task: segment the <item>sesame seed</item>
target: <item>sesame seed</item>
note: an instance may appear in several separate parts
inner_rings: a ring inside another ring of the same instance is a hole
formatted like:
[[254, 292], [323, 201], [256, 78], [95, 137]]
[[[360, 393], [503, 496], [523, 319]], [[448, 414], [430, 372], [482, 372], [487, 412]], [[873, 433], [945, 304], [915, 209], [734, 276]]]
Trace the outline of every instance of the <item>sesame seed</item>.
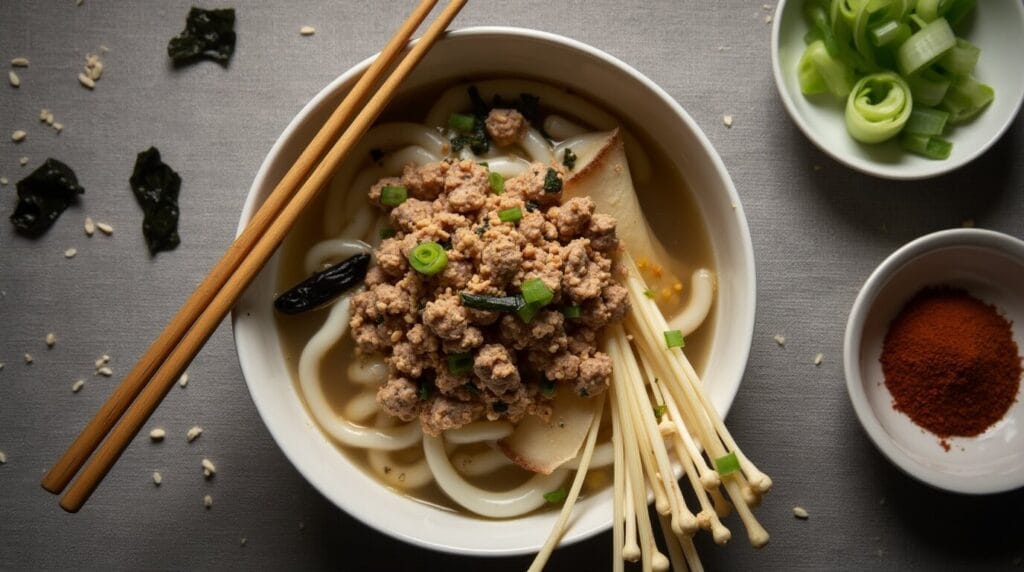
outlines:
[[109, 356], [104, 354], [95, 360], [94, 364], [97, 370], [108, 364], [110, 360]]
[[160, 442], [164, 440], [166, 433], [164, 429], [160, 428], [154, 428], [149, 432], [150, 439], [154, 442]]
[[64, 127], [63, 124], [58, 122], [53, 122], [52, 126], [57, 133], [63, 132], [62, 131]]
[[186, 436], [189, 443], [194, 441], [203, 433], [203, 429], [198, 426], [194, 426], [189, 429]]
[[13, 67], [29, 67], [29, 60], [24, 57], [15, 57], [10, 62]]
[[81, 379], [79, 379], [73, 384], [72, 389], [73, 393], [78, 393], [84, 386], [85, 385], [85, 381]]
[[75, 257], [77, 254], [77, 249], [73, 248], [69, 248], [64, 251], [64, 256], [69, 259]]
[[24, 166], [28, 164], [29, 160], [27, 156], [24, 156], [19, 159], [19, 165]]
[[815, 355], [813, 362], [815, 366], [820, 366], [824, 359], [824, 355], [821, 353], [819, 353]]
[[96, 374], [102, 376], [107, 377], [111, 377], [113, 374], [111, 367], [103, 366], [97, 369]]
[[6, 464], [7, 460], [6, 454], [1, 451], [0, 452], [0, 465], [5, 464]]
[[733, 124], [733, 117], [730, 115], [723, 115], [722, 119], [723, 123], [727, 128], [731, 128]]
[[805, 520], [809, 518], [809, 514], [805, 508], [797, 506], [793, 508], [793, 513], [796, 518], [803, 519]]
[[773, 20], [773, 15], [769, 14], [764, 17], [764, 22], [767, 23], [771, 23]]
[[24, 356], [24, 360], [26, 364], [31, 364], [35, 361], [34, 360], [31, 354], [25, 352]]
[[0, 370], [4, 370], [3, 369], [5, 365], [3, 362], [0, 362]]
[[203, 471], [204, 477], [208, 479], [212, 478], [216, 472], [216, 468], [214, 464], [207, 458], [202, 458], [201, 464]]
[[7, 178], [8, 177], [0, 177], [0, 185], [6, 186], [9, 182]]
[[208, 509], [212, 508], [213, 504], [213, 500], [211, 495], [205, 495], [203, 498], [204, 508]]
[[9, 76], [9, 82], [13, 87], [17, 88], [21, 86], [21, 81], [18, 75], [13, 71], [9, 71], [8, 78]]
[[162, 482], [162, 477], [161, 473], [157, 472], [153, 472], [152, 477], [153, 482], [155, 486], [160, 486]]
[[786, 342], [786, 338], [782, 335], [780, 334], [776, 334], [773, 338], [777, 344], [781, 347], [784, 347]]
[[56, 341], [56, 337], [54, 333], [53, 334], [52, 332], [47, 334], [45, 341], [48, 347], [51, 348], [55, 345]]
[[90, 77], [84, 73], [79, 73], [78, 78], [79, 82], [85, 87], [90, 89], [94, 89], [96, 84], [95, 85], [95, 80]]
[[311, 26], [303, 26], [300, 30], [300, 34], [304, 36], [310, 36], [314, 34], [315, 34], [315, 28]]
[[95, 233], [96, 227], [95, 223], [90, 217], [86, 217], [84, 224], [84, 230], [87, 236], [91, 236]]
[[106, 223], [98, 222], [95, 227], [108, 236], [113, 234], [114, 230], [112, 226]]
[[178, 385], [183, 388], [187, 386], [189, 381], [189, 376], [187, 372], [186, 372], [181, 375], [181, 376], [178, 381]]
[[245, 547], [247, 543], [247, 538], [243, 537], [242, 537], [240, 541], [240, 545], [243, 547]]
[[23, 141], [27, 137], [27, 133], [23, 130], [14, 130], [11, 136], [13, 142], [19, 142]]

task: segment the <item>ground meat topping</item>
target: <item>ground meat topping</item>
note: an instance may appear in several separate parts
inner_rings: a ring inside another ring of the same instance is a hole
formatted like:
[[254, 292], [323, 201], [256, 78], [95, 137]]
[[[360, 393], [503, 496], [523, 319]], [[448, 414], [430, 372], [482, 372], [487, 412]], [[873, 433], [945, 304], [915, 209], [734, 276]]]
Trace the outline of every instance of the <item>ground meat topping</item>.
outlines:
[[[533, 163], [523, 174], [505, 179], [504, 194], [496, 196], [491, 190], [486, 166], [463, 160], [405, 167], [401, 177], [383, 179], [369, 189], [370, 202], [387, 211], [395, 236], [382, 240], [375, 253], [376, 265], [367, 273], [366, 290], [351, 296], [351, 331], [359, 354], [382, 354], [389, 367], [389, 379], [378, 391], [377, 400], [382, 410], [407, 422], [418, 418], [425, 432], [433, 436], [482, 418], [518, 421], [527, 415], [551, 416], [550, 387], [594, 397], [608, 386], [612, 365], [608, 356], [596, 350], [600, 328], [623, 317], [629, 307], [625, 288], [616, 282], [612, 258], [618, 245], [614, 217], [596, 211], [590, 198], [573, 198], [561, 204], [562, 165]], [[463, 293], [498, 297], [519, 295], [525, 280], [540, 279], [552, 293], [552, 300], [527, 322], [516, 312], [468, 308], [462, 302]], [[407, 261], [411, 250], [426, 240], [444, 247], [448, 263], [433, 277], [417, 273]], [[488, 133], [500, 146], [528, 126], [519, 113], [510, 110], [493, 110], [487, 121]], [[391, 185], [405, 185], [409, 198], [390, 210], [379, 203], [382, 188]], [[523, 217], [517, 222], [502, 222], [497, 212], [518, 207]], [[568, 320], [561, 310], [570, 305], [580, 307], [580, 317]], [[470, 360], [469, 369], [455, 365]]]
[[524, 136], [529, 126], [524, 116], [518, 110], [494, 108], [490, 111], [485, 122], [485, 127], [488, 134], [493, 141], [500, 146], [508, 146], [519, 142]]

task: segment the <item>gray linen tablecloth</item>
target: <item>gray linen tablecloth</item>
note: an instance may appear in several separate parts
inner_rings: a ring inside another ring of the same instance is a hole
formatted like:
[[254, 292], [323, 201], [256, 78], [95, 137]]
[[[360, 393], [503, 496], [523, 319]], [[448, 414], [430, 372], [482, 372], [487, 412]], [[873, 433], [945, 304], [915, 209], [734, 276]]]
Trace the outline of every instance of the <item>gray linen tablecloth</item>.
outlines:
[[[170, 435], [160, 447], [139, 436], [80, 515], [66, 515], [39, 485], [40, 478], [231, 241], [243, 199], [264, 156], [290, 119], [324, 84], [383, 45], [413, 2], [310, 1], [289, 3], [231, 0], [238, 13], [238, 50], [228, 70], [207, 62], [176, 72], [165, 57], [166, 41], [182, 29], [188, 0], [130, 2], [0, 1], [0, 61], [29, 57], [20, 89], [0, 85], [0, 174], [11, 182], [0, 190], [0, 207], [5, 219], [15, 206], [14, 184], [51, 155], [72, 165], [88, 193], [42, 239], [26, 240], [0, 221], [0, 424], [0, 544], [1, 569], [200, 569], [293, 568], [523, 570], [530, 558], [474, 560], [420, 550], [375, 532], [335, 508], [307, 484], [282, 455], [256, 413], [242, 379], [228, 325], [222, 325], [190, 369], [191, 384], [173, 390], [147, 427], [163, 426]], [[903, 475], [880, 455], [862, 432], [847, 398], [841, 364], [841, 342], [847, 314], [862, 281], [887, 254], [914, 237], [973, 219], [978, 226], [1024, 236], [1024, 119], [1019, 118], [1000, 143], [973, 164], [941, 179], [912, 183], [883, 182], [845, 169], [812, 146], [787, 117], [772, 82], [769, 49], [771, 7], [756, 1], [473, 1], [457, 19], [457, 26], [510, 25], [556, 32], [609, 51], [660, 84], [691, 113], [724, 159], [748, 212], [758, 270], [758, 313], [749, 367], [728, 420], [737, 438], [776, 480], [757, 514], [773, 536], [767, 549], [753, 551], [739, 530], [729, 547], [716, 547], [702, 534], [699, 548], [709, 570], [911, 570], [1015, 568], [1024, 556], [1023, 491], [990, 497], [963, 497], [933, 490]], [[126, 183], [136, 154], [154, 144], [183, 178], [179, 249], [150, 258], [140, 234], [141, 214]], [[555, 553], [550, 570], [601, 570], [610, 566], [610, 533]], [[106, 46], [104, 76], [92, 92], [78, 84], [85, 55]], [[81, 229], [85, 215], [114, 226], [114, 235], [87, 238]], [[95, 377], [93, 360], [109, 353], [115, 378]], [[199, 459], [213, 458], [219, 470], [211, 482], [200, 478]], [[65, 128], [59, 135], [36, 118], [46, 107]], [[188, 445], [183, 434], [194, 424], [204, 427], [203, 437]], [[29, 131], [26, 141], [14, 145], [8, 135], [17, 128]], [[797, 504], [811, 513], [806, 522], [792, 517]], [[298, 35], [303, 24], [317, 28], [312, 38]], [[159, 489], [150, 480], [154, 469], [164, 474]], [[79, 377], [87, 381], [77, 395], [70, 388]], [[50, 331], [58, 338], [52, 350], [43, 341]], [[723, 113], [735, 117], [731, 130], [722, 124]], [[776, 333], [787, 337], [785, 348], [772, 341]], [[214, 498], [211, 511], [202, 506], [207, 493]], [[811, 365], [819, 351], [825, 363]]]

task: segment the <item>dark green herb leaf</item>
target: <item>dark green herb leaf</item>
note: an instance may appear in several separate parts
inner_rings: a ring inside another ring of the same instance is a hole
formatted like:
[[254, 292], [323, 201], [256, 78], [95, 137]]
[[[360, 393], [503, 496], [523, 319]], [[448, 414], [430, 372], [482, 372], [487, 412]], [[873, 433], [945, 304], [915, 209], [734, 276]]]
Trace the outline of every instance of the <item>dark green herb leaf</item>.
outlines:
[[543, 189], [545, 193], [557, 193], [561, 191], [563, 186], [563, 182], [558, 173], [555, 169], [549, 168], [545, 176]]
[[540, 97], [527, 93], [520, 93], [520, 98], [515, 107], [531, 124], [537, 124]]
[[663, 404], [661, 405], [655, 405], [653, 409], [657, 422], [660, 423], [663, 417], [667, 412], [667, 406]]
[[332, 300], [357, 284], [365, 278], [370, 260], [370, 254], [357, 254], [327, 269], [313, 275], [281, 295], [275, 300], [274, 305], [277, 310], [286, 314], [296, 314], [317, 308]]
[[144, 213], [143, 232], [151, 254], [176, 248], [181, 241], [177, 231], [179, 213], [178, 206], [178, 196], [181, 184], [181, 177], [161, 160], [159, 152], [154, 146], [138, 155], [130, 181], [131, 188]]
[[67, 165], [49, 157], [41, 166], [16, 184], [18, 199], [16, 208], [10, 219], [18, 232], [29, 237], [36, 237], [48, 230], [66, 208], [76, 200], [77, 195], [84, 193], [84, 189], [80, 186], [74, 173]]
[[386, 227], [388, 228], [383, 228], [379, 231], [379, 235], [382, 240], [390, 238], [395, 236], [396, 232], [394, 228]]
[[419, 401], [427, 401], [431, 397], [432, 393], [432, 384], [427, 381], [420, 381], [419, 386], [418, 395]]
[[474, 115], [486, 117], [491, 108], [480, 96], [478, 88], [475, 85], [468, 88], [468, 93]]
[[525, 205], [527, 212], [535, 212], [541, 209], [540, 208], [539, 204], [534, 201], [526, 201]]
[[187, 17], [185, 30], [169, 41], [168, 53], [176, 66], [187, 65], [205, 57], [226, 66], [234, 52], [236, 37], [234, 30], [235, 12], [232, 8], [208, 10], [193, 7]]
[[562, 164], [571, 170], [574, 169], [576, 162], [577, 158], [575, 154], [571, 148], [565, 148], [564, 152]]
[[541, 383], [541, 394], [545, 397], [550, 398], [555, 395], [555, 382], [550, 380], [545, 379], [545, 381]]
[[558, 489], [544, 494], [543, 496], [546, 501], [553, 504], [558, 504], [563, 502], [567, 498], [568, 494], [564, 487]]

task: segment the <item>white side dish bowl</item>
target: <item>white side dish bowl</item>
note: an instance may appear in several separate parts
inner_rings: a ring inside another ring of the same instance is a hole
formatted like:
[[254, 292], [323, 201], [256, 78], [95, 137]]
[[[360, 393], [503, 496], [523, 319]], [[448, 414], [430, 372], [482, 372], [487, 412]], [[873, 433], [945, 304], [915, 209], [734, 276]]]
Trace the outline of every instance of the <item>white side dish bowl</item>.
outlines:
[[852, 308], [846, 330], [844, 349], [844, 364], [848, 393], [861, 424], [880, 451], [906, 473], [932, 486], [960, 493], [989, 494], [1024, 487], [1024, 399], [1020, 393], [1004, 417], [979, 436], [946, 438], [951, 448], [947, 451], [939, 444], [939, 438], [916, 425], [905, 415], [892, 408], [892, 396], [885, 385], [880, 359], [884, 339], [890, 323], [913, 296], [925, 286], [946, 285], [964, 289], [973, 296], [998, 308], [1013, 325], [1013, 337], [1019, 349], [1024, 349], [1024, 242], [1008, 235], [980, 229], [954, 229], [934, 233], [914, 240], [892, 254], [874, 271], [862, 288]]
[[807, 97], [800, 90], [797, 67], [805, 46], [803, 38], [809, 28], [803, 14], [804, 0], [780, 0], [777, 5], [771, 40], [772, 64], [776, 86], [786, 110], [800, 129], [815, 145], [841, 163], [867, 174], [889, 179], [908, 180], [934, 177], [954, 170], [968, 163], [988, 150], [1014, 122], [1024, 100], [1024, 65], [1021, 60], [1024, 50], [1024, 6], [1020, 0], [987, 0], [978, 3], [966, 39], [982, 49], [974, 75], [982, 82], [991, 85], [995, 92], [995, 100], [972, 121], [953, 127], [948, 139], [954, 143], [950, 157], [944, 160], [932, 160], [903, 151], [896, 139], [875, 145], [858, 143], [847, 133], [844, 117], [845, 101], [840, 102], [828, 93]]
[[[537, 31], [509, 28], [473, 28], [453, 32], [437, 43], [403, 86], [404, 91], [444, 82], [454, 84], [475, 76], [486, 77], [524, 76], [572, 88], [617, 114], [629, 117], [635, 125], [663, 144], [691, 189], [709, 230], [719, 278], [718, 300], [714, 307], [716, 325], [704, 378], [712, 402], [723, 415], [730, 407], [744, 372], [753, 333], [755, 305], [755, 282], [753, 252], [748, 227], [738, 195], [718, 155], [690, 116], [663, 90], [628, 65], [599, 50], [563, 37]], [[547, 538], [557, 516], [555, 510], [508, 520], [485, 520], [424, 505], [389, 489], [351, 463], [316, 425], [296, 391], [283, 357], [272, 308], [278, 264], [275, 256], [234, 309], [233, 326], [240, 363], [254, 403], [278, 445], [303, 476], [338, 507], [385, 534], [427, 548], [471, 555], [509, 555], [536, 552]], [[369, 65], [371, 58], [352, 68], [322, 90], [290, 123], [266, 158], [250, 190], [239, 224], [239, 233], [331, 111]], [[579, 502], [563, 542], [568, 544], [600, 532], [611, 525], [612, 503], [610, 490]]]

